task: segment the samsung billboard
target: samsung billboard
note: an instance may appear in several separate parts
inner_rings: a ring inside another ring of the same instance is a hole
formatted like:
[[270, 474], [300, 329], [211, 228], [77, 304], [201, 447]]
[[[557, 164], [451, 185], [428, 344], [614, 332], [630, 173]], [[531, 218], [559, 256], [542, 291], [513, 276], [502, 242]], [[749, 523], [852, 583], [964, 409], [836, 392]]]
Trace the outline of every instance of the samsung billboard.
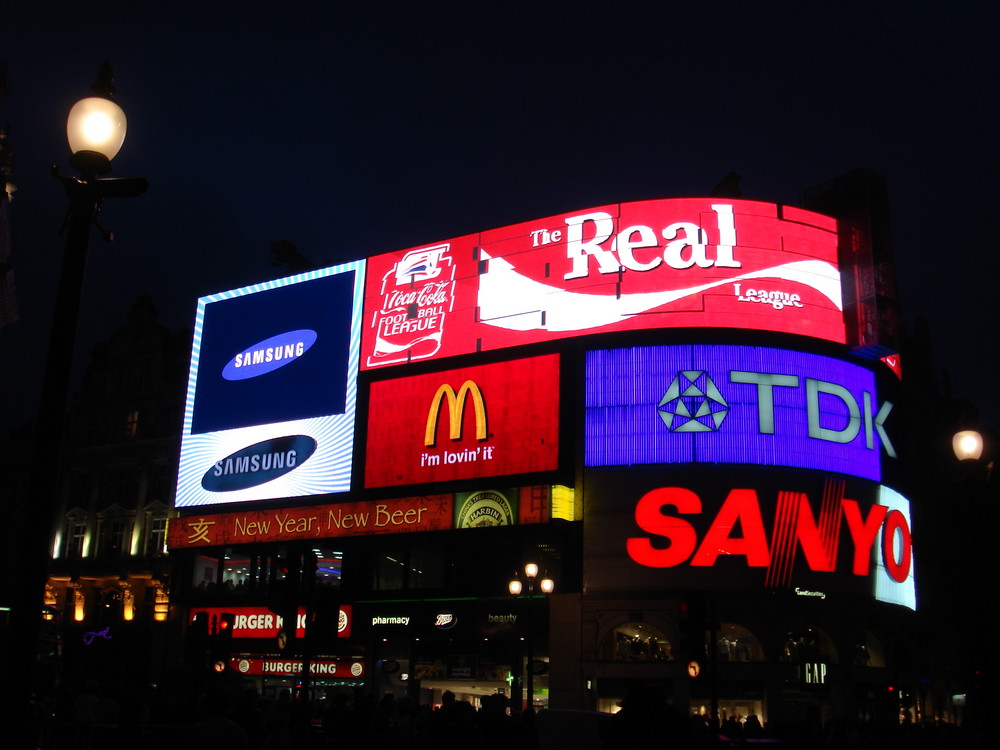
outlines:
[[586, 358], [585, 465], [589, 467], [692, 463], [724, 463], [795, 467], [842, 473], [880, 482], [883, 459], [897, 456], [891, 436], [894, 404], [877, 392], [874, 372], [857, 364], [825, 356], [775, 348], [734, 345], [671, 345], [588, 351]]
[[604, 205], [369, 258], [361, 366], [367, 369], [602, 332], [664, 328], [717, 327], [786, 332], [844, 343], [845, 337], [835, 219], [792, 207], [752, 201], [701, 198], [659, 200]]
[[364, 279], [364, 262], [353, 262], [200, 298], [198, 304], [182, 436], [176, 499], [177, 508], [321, 494], [350, 490]]

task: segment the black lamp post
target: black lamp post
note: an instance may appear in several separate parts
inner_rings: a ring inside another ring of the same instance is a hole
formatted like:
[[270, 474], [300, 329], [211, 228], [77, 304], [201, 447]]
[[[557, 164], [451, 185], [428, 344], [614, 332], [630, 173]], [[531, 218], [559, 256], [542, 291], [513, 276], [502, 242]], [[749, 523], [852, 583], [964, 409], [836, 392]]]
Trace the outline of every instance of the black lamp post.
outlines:
[[[111, 168], [111, 161], [124, 143], [126, 116], [113, 100], [112, 68], [105, 62], [92, 89], [93, 95], [74, 104], [67, 121], [67, 134], [72, 154], [70, 162], [80, 177], [63, 177], [55, 166], [52, 173], [61, 181], [69, 199], [69, 212], [64, 225], [66, 240], [42, 386], [40, 406], [35, 428], [28, 501], [24, 509], [20, 560], [22, 565], [14, 593], [7, 643], [2, 698], [12, 717], [20, 717], [13, 739], [13, 747], [35, 747], [30, 721], [41, 615], [41, 603], [48, 570], [50, 538], [58, 505], [57, 463], [61, 451], [80, 304], [91, 226], [104, 198], [138, 196], [145, 192], [149, 184], [144, 178], [101, 179]], [[106, 240], [111, 241], [111, 233], [103, 231]]]
[[[546, 575], [539, 580], [538, 579], [539, 567], [535, 562], [530, 562], [524, 565], [524, 577], [527, 583], [528, 613], [526, 644], [527, 648], [527, 674], [526, 687], [528, 708], [533, 708], [534, 686], [534, 653], [533, 648], [534, 626], [533, 612], [530, 600], [534, 595], [536, 579], [538, 583], [538, 590], [545, 595], [551, 594], [554, 590], [554, 581]], [[525, 587], [517, 572], [508, 583], [509, 594], [516, 597], [521, 595]]]

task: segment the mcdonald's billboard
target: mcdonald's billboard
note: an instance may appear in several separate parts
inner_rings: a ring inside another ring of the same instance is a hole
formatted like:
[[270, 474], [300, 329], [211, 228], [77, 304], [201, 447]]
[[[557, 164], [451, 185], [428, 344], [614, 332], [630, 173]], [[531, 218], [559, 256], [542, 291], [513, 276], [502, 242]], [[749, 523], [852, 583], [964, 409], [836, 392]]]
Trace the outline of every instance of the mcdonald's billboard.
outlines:
[[558, 469], [559, 399], [559, 355], [534, 357], [371, 383], [366, 452], [365, 486], [369, 488], [537, 472]]

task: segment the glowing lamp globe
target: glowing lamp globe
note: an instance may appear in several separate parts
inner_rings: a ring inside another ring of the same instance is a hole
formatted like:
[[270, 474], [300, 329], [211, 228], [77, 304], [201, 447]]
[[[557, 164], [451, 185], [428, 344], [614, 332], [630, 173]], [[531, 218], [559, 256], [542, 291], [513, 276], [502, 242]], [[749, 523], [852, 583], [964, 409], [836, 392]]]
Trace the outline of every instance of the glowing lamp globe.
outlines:
[[953, 437], [953, 450], [956, 456], [960, 460], [979, 460], [983, 452], [983, 440], [981, 434], [973, 430], [964, 430], [956, 433]]
[[127, 122], [124, 112], [114, 101], [101, 97], [88, 97], [77, 102], [70, 111], [67, 121], [67, 137], [73, 156], [71, 160], [73, 166], [86, 174], [103, 174], [110, 171], [110, 162], [120, 150], [125, 137]]

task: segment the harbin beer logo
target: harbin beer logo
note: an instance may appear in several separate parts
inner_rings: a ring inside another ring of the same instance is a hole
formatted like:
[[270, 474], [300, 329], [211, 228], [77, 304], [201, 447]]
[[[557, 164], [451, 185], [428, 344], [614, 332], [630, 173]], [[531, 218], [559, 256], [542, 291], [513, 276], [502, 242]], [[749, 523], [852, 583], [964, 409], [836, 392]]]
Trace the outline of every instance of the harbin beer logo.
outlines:
[[489, 526], [509, 526], [514, 524], [515, 520], [512, 505], [505, 495], [500, 492], [488, 490], [469, 494], [459, 505], [456, 515], [455, 528], [469, 528]]
[[368, 366], [384, 365], [431, 357], [440, 350], [445, 318], [454, 305], [455, 267], [449, 254], [450, 244], [444, 244], [408, 252], [383, 278], [381, 287], [382, 307], [374, 312], [371, 323], [376, 339], [373, 353], [368, 358]]

